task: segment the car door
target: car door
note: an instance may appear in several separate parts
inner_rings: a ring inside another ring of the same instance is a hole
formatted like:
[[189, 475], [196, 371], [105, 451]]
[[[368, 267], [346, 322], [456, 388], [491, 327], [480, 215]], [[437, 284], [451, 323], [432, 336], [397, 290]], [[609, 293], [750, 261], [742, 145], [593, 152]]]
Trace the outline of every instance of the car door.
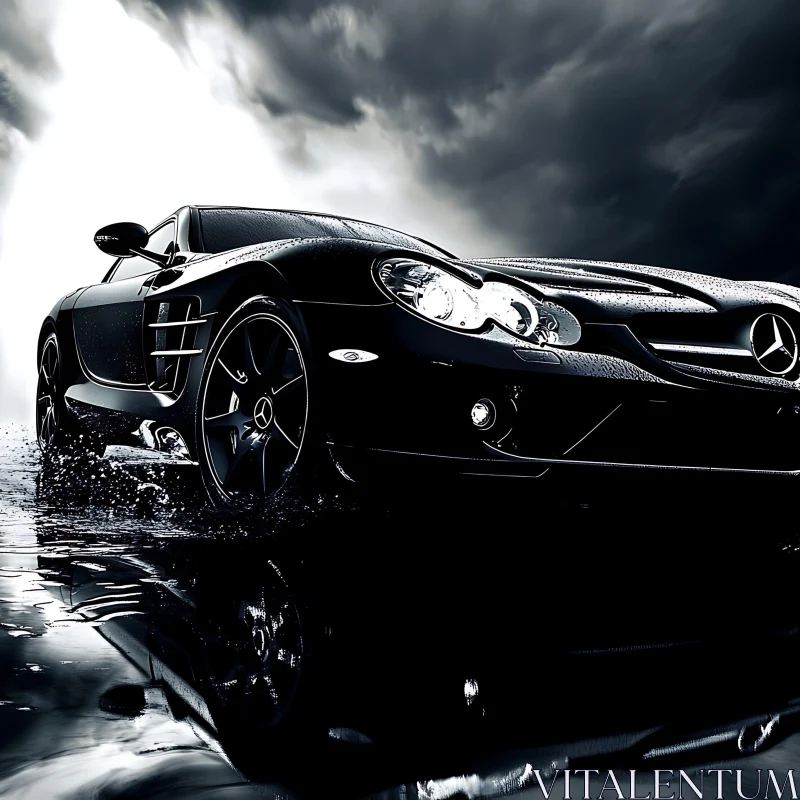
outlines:
[[[142, 388], [147, 386], [143, 350], [143, 322], [144, 300], [151, 282], [163, 267], [139, 255], [119, 260], [105, 282], [88, 287], [78, 298], [73, 309], [75, 339], [82, 362], [91, 377], [100, 382]], [[152, 252], [172, 254], [175, 250], [176, 225], [174, 220], [169, 220], [152, 231], [146, 248]]]

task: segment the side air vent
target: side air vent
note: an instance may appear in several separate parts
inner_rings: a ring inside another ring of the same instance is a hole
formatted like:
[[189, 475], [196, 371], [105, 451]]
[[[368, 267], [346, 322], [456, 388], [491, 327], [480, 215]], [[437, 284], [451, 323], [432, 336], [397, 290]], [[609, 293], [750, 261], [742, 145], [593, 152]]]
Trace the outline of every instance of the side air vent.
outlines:
[[202, 350], [194, 347], [197, 327], [207, 322], [199, 317], [199, 301], [195, 298], [174, 298], [168, 301], [151, 301], [146, 303], [144, 322], [144, 340], [146, 368], [148, 385], [151, 390], [178, 395], [184, 388], [190, 359], [201, 354]]

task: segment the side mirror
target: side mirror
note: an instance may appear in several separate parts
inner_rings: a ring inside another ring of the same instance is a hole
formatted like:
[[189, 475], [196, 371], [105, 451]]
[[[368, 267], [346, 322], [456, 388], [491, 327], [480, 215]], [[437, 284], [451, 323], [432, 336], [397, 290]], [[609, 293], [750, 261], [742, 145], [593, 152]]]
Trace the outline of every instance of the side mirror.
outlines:
[[101, 251], [108, 255], [125, 258], [132, 256], [139, 250], [143, 249], [147, 244], [149, 236], [147, 230], [141, 225], [129, 222], [122, 222], [106, 226], [97, 231], [94, 237], [94, 242]]

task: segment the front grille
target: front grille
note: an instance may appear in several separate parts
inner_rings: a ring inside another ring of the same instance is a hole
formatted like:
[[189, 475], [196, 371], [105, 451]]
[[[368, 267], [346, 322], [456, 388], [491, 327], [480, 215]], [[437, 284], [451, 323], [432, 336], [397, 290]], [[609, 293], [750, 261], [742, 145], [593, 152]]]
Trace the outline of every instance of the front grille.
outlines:
[[744, 374], [762, 375], [764, 372], [750, 350], [726, 343], [703, 343], [646, 341], [645, 343], [654, 355], [668, 362]]
[[197, 327], [207, 321], [199, 318], [199, 301], [195, 298], [179, 298], [166, 301], [149, 301], [145, 305], [144, 331], [145, 360], [148, 386], [151, 390], [178, 395], [184, 388], [190, 358], [203, 352], [194, 347]]
[[[767, 307], [745, 307], [729, 311], [707, 314], [642, 314], [630, 323], [631, 330], [653, 355], [666, 362], [741, 374], [762, 376], [770, 374], [754, 356], [750, 339], [754, 322], [764, 314], [776, 313], [787, 320], [795, 330], [800, 331], [800, 319], [793, 318], [791, 311], [785, 308]], [[781, 376], [793, 380], [800, 370], [799, 366], [790, 373]]]

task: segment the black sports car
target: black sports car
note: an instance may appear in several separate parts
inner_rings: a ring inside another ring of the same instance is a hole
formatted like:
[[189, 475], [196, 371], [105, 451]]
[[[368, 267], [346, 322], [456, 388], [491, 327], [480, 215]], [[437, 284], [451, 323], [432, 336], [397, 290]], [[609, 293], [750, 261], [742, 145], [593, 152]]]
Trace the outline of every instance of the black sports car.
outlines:
[[217, 506], [235, 511], [289, 486], [307, 465], [329, 461], [345, 479], [359, 481], [392, 464], [466, 475], [532, 477], [573, 467], [797, 475], [800, 465], [794, 434], [800, 406], [798, 343], [800, 290], [786, 285], [730, 280], [648, 266], [545, 258], [461, 259], [425, 241], [380, 226], [324, 214], [228, 207], [186, 206], [149, 231], [131, 222], [109, 225], [94, 236], [99, 249], [117, 258], [101, 282], [63, 297], [44, 321], [38, 345], [37, 432], [45, 450], [80, 441], [93, 445], [122, 442], [179, 452], [198, 462], [208, 494]]

